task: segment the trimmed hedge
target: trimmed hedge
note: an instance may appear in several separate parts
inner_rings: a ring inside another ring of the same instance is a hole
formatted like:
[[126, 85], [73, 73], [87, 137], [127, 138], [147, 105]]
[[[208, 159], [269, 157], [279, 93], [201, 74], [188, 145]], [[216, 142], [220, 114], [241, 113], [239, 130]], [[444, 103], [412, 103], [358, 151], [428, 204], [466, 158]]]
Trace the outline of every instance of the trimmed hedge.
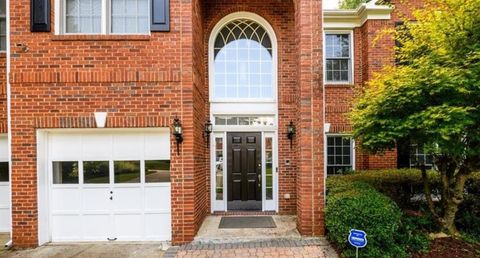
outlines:
[[[338, 177], [345, 177], [345, 180], [357, 182], [363, 182], [369, 184], [382, 193], [388, 196], [394, 200], [396, 204], [403, 208], [408, 208], [417, 207], [418, 203], [412, 203], [411, 200], [415, 195], [423, 194], [423, 182], [421, 172], [416, 169], [388, 169], [386, 170], [379, 170], [357, 171], [352, 174]], [[432, 193], [440, 193], [440, 182], [439, 173], [435, 171], [428, 171], [428, 177], [431, 185]], [[472, 174], [470, 179], [467, 184], [468, 185], [475, 184], [480, 185], [480, 172]]]
[[401, 223], [402, 213], [398, 206], [390, 199], [377, 191], [372, 187], [366, 183], [343, 180], [339, 177], [334, 177], [327, 181], [329, 189], [329, 193], [326, 211], [326, 224], [329, 239], [335, 243], [345, 257], [355, 257], [355, 249], [348, 244], [347, 239], [350, 229], [355, 228], [365, 230], [367, 233], [368, 245], [360, 251], [361, 257], [403, 257], [407, 256], [405, 249], [396, 242], [395, 235], [399, 228]]

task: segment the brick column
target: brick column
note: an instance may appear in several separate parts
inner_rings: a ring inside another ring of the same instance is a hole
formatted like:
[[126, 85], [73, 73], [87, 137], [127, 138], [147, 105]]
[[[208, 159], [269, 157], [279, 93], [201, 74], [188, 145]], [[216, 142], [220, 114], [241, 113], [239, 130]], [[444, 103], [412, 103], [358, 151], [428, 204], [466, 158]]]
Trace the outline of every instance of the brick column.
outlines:
[[172, 161], [174, 158], [177, 167], [175, 179], [172, 183], [172, 242], [177, 245], [191, 242], [196, 234], [207, 212], [208, 205], [206, 180], [207, 166], [205, 156], [209, 155], [205, 147], [206, 142], [203, 136], [203, 127], [205, 120], [205, 98], [203, 89], [204, 85], [204, 71], [201, 67], [203, 63], [203, 35], [202, 31], [203, 13], [200, 0], [192, 1], [178, 1], [178, 12], [180, 24], [181, 72], [181, 106], [178, 114], [182, 121], [184, 132], [184, 138], [179, 156], [172, 148]]
[[322, 41], [323, 37], [322, 20], [322, 0], [297, 0], [295, 11], [296, 34], [298, 54], [298, 84], [299, 96], [298, 109], [299, 117], [297, 121], [299, 166], [297, 177], [297, 213], [298, 217], [297, 224], [299, 232], [303, 235], [324, 235], [324, 186], [323, 129], [324, 119], [322, 71]]

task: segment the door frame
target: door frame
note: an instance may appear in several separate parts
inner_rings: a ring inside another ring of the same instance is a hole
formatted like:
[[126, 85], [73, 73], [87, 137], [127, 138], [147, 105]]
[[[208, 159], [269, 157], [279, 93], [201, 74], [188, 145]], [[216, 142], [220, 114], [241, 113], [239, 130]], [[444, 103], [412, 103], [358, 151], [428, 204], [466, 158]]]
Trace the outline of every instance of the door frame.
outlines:
[[[261, 133], [261, 139], [262, 179], [262, 184], [261, 188], [262, 196], [262, 211], [273, 211], [278, 212], [278, 142], [278, 134], [276, 128], [262, 127], [250, 126], [252, 127], [240, 126], [232, 126], [229, 128], [222, 126], [221, 130], [214, 130], [210, 136], [210, 179], [211, 213], [218, 211], [228, 211], [227, 200], [228, 202], [228, 192], [227, 171], [228, 167], [227, 162], [228, 158], [227, 145], [227, 133], [234, 132], [248, 133], [249, 132], [257, 132]], [[265, 138], [272, 137], [273, 157], [273, 196], [272, 200], [266, 200], [266, 177]], [[223, 196], [222, 200], [216, 200], [216, 142], [216, 138], [222, 138], [223, 142], [222, 150], [223, 154]]]

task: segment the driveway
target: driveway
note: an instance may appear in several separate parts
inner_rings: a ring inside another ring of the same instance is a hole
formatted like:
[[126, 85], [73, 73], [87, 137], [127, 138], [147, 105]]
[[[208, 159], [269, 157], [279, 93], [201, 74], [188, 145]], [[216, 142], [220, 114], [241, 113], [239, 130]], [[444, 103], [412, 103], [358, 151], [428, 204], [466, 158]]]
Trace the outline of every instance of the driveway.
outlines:
[[68, 258], [72, 257], [79, 258], [128, 258], [132, 257], [153, 258], [160, 257], [171, 258], [176, 257], [207, 258], [222, 257], [220, 258], [237, 257], [285, 257], [326, 258], [337, 258], [338, 256], [324, 239], [320, 238], [312, 239], [287, 239], [263, 240], [248, 242], [226, 243], [222, 244], [218, 243], [194, 243], [178, 247], [170, 247], [165, 253], [162, 249], [161, 244], [157, 243], [142, 244], [124, 243], [58, 244], [51, 244], [33, 249], [17, 250], [9, 250], [4, 252], [0, 252], [0, 258], [8, 258], [12, 257], [17, 258]]
[[0, 252], [0, 257], [3, 258], [48, 258], [94, 258], [98, 257], [104, 258], [108, 258], [153, 257], [151, 258], [163, 257], [164, 252], [162, 249], [162, 245], [158, 243], [83, 243], [81, 244], [51, 244], [33, 249], [17, 250], [9, 250], [3, 253]]

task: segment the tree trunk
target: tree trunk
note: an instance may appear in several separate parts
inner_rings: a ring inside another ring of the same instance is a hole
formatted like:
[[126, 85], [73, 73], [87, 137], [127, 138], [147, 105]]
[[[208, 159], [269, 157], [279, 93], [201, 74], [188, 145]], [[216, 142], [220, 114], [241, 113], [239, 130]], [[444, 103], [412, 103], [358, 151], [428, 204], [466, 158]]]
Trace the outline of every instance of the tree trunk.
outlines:
[[432, 199], [431, 194], [430, 182], [429, 181], [428, 176], [425, 165], [421, 165], [420, 167], [421, 169], [422, 177], [424, 185], [423, 186], [424, 193], [429, 210], [434, 217], [437, 221], [440, 221], [439, 218], [438, 214], [436, 213], [435, 206]]
[[448, 184], [448, 189], [443, 189], [448, 193], [447, 197], [442, 195], [442, 200], [444, 197], [444, 204], [445, 204], [443, 216], [440, 221], [443, 231], [449, 234], [454, 236], [459, 234], [456, 227], [455, 222], [456, 214], [458, 210], [458, 206], [463, 202], [464, 196], [464, 187], [470, 173], [466, 168], [462, 167], [459, 171], [455, 176], [447, 176], [450, 183], [455, 178], [454, 184]]

